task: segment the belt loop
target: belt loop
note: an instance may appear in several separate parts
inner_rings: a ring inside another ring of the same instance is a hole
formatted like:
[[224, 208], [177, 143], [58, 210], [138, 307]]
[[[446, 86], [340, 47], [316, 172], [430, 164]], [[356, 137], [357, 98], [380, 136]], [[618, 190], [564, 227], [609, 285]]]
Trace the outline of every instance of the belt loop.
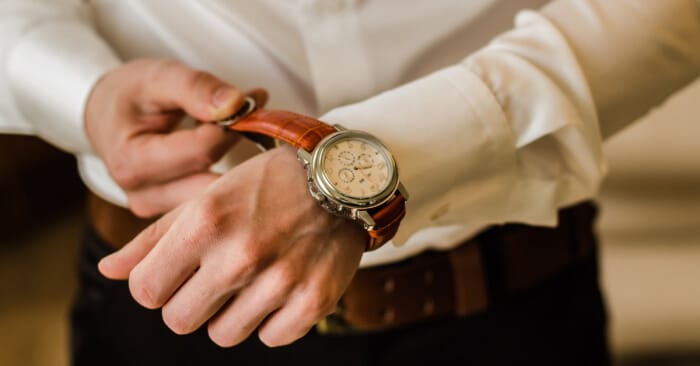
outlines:
[[449, 252], [449, 259], [451, 264], [454, 281], [454, 290], [455, 308], [457, 316], [465, 316], [486, 309], [488, 305], [488, 301], [486, 283], [487, 279], [482, 262], [479, 246], [475, 240], [472, 240]]

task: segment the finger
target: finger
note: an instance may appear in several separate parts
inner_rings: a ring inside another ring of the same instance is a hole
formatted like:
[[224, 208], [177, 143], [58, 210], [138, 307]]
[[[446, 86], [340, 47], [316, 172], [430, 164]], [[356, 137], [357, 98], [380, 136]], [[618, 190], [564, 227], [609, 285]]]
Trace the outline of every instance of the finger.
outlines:
[[305, 290], [294, 291], [289, 301], [284, 306], [269, 317], [259, 329], [258, 334], [261, 341], [269, 347], [276, 347], [289, 344], [301, 338], [319, 321], [326, 316], [335, 312], [336, 306], [336, 302], [330, 302], [326, 300], [326, 295], [321, 294], [317, 295], [311, 295]]
[[232, 114], [243, 104], [244, 95], [233, 86], [204, 71], [194, 70], [176, 61], [164, 61], [156, 66], [150, 80], [142, 92], [142, 98], [146, 101], [143, 106], [144, 110], [182, 109], [195, 118], [204, 121], [218, 120]]
[[[263, 322], [265, 318], [283, 305], [298, 282], [299, 277], [296, 270], [291, 266], [280, 263], [276, 263], [263, 272], [249, 285], [243, 288], [234, 300], [230, 302], [211, 319], [208, 326], [209, 337], [218, 345], [222, 347], [230, 347], [240, 343], [249, 337], [252, 332]], [[181, 308], [191, 304], [180, 304]], [[207, 317], [212, 316], [208, 313]]]
[[215, 125], [204, 124], [192, 129], [184, 129], [165, 134], [142, 134], [132, 138], [122, 150], [122, 154], [116, 154], [110, 162], [110, 172], [120, 186], [127, 190], [133, 190], [156, 183], [161, 183], [198, 172], [208, 171], [211, 165], [218, 161], [240, 137], [236, 134], [227, 132]]
[[136, 266], [131, 272], [129, 278], [129, 285], [132, 296], [138, 303], [148, 308], [159, 308], [193, 275], [200, 265], [202, 256], [215, 243], [219, 240], [217, 233], [220, 229], [215, 222], [210, 222], [212, 207], [203, 208], [198, 204], [193, 202], [185, 205], [181, 213], [172, 224], [169, 230], [163, 235], [155, 246]]
[[127, 279], [130, 273], [133, 269], [152, 249], [158, 241], [167, 231], [176, 217], [179, 215], [180, 208], [172, 211], [150, 225], [135, 237], [134, 239], [119, 250], [112, 254], [103, 258], [98, 264], [99, 271], [106, 277], [112, 279]]
[[129, 209], [137, 216], [144, 218], [154, 217], [169, 211], [175, 208], [183, 203], [200, 195], [210, 184], [218, 179], [221, 175], [214, 173], [200, 173], [156, 185], [152, 185], [136, 191], [127, 191], [129, 205]]

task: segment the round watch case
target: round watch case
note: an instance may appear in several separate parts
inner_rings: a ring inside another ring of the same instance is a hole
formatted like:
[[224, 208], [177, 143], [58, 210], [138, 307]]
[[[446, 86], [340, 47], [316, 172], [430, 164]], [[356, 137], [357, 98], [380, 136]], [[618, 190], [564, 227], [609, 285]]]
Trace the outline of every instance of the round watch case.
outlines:
[[[325, 209], [338, 215], [355, 219], [365, 219], [357, 215], [372, 208], [380, 206], [394, 197], [395, 192], [399, 189], [398, 169], [392, 154], [382, 142], [373, 136], [362, 131], [348, 130], [336, 125], [338, 131], [322, 139], [311, 153], [302, 149], [298, 149], [298, 157], [302, 161], [307, 172], [310, 193]], [[343, 140], [357, 140], [369, 143], [379, 150], [388, 164], [388, 184], [376, 194], [368, 197], [357, 197], [348, 195], [341, 192], [334, 186], [323, 168], [323, 161], [330, 147]], [[365, 227], [373, 226], [373, 222], [365, 222]]]

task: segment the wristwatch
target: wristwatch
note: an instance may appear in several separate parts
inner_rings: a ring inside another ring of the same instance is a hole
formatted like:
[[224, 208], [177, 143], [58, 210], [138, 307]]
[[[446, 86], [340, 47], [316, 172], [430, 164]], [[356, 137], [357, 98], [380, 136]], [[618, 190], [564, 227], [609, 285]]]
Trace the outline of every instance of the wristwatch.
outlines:
[[222, 126], [245, 135], [266, 148], [274, 146], [273, 141], [284, 142], [298, 149], [297, 154], [307, 173], [309, 191], [322, 207], [333, 214], [358, 222], [367, 230], [369, 236], [366, 251], [377, 249], [392, 238], [397, 232], [400, 222], [405, 215], [405, 202], [409, 196], [399, 180], [398, 168], [391, 152], [379, 139], [365, 132], [346, 129], [338, 125], [332, 126], [315, 119], [288, 111], [278, 110], [257, 109], [253, 98], [247, 98], [239, 111], [227, 119], [217, 122]]

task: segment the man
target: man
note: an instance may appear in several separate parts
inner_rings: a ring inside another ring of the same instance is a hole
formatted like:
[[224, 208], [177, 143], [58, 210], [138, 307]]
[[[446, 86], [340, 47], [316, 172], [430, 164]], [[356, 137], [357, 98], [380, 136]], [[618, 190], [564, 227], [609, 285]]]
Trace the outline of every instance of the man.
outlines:
[[[177, 334], [201, 331], [181, 339], [166, 333], [157, 314], [140, 309], [127, 298], [127, 288], [83, 271], [83, 291], [74, 314], [76, 363], [107, 364], [250, 362], [295, 363], [403, 364], [446, 361], [509, 364], [517, 360], [551, 364], [606, 364], [604, 315], [597, 285], [590, 207], [579, 203], [594, 196], [605, 170], [600, 147], [604, 140], [697, 76], [700, 70], [700, 9], [697, 1], [554, 1], [539, 12], [521, 12], [514, 28], [478, 51], [471, 51], [505, 28], [503, 21], [525, 4], [486, 0], [471, 2], [431, 2], [430, 6], [402, 1], [198, 2], [97, 2], [72, 6], [55, 2], [8, 2], [2, 10], [2, 55], [5, 65], [2, 112], [7, 131], [32, 132], [78, 155], [84, 180], [102, 199], [92, 198], [93, 224], [101, 239], [90, 233], [83, 260], [89, 269], [113, 247], [131, 243], [100, 263], [100, 271], [109, 278], [128, 279], [131, 294], [141, 306], [162, 309], [163, 323]], [[244, 94], [263, 105], [267, 96], [255, 87], [264, 87], [271, 96], [269, 107], [291, 110], [378, 137], [394, 154], [409, 198], [406, 216], [392, 243], [365, 254], [367, 235], [356, 223], [330, 216], [309, 196], [305, 172], [287, 145], [249, 158], [250, 145], [210, 123], [225, 118], [244, 106]], [[237, 166], [220, 176], [209, 168], [233, 146]], [[127, 206], [138, 216], [151, 218], [166, 214], [133, 239], [133, 235], [148, 224], [102, 200]], [[185, 114], [204, 122], [189, 129], [176, 128]], [[333, 334], [306, 332], [321, 320]], [[291, 347], [268, 350], [248, 335], [257, 330], [264, 345]], [[554, 226], [558, 229], [538, 229], [505, 223]], [[373, 285], [392, 301], [382, 306]], [[205, 331], [214, 343], [231, 349], [216, 349], [207, 343]], [[339, 315], [326, 318], [342, 298]]]

